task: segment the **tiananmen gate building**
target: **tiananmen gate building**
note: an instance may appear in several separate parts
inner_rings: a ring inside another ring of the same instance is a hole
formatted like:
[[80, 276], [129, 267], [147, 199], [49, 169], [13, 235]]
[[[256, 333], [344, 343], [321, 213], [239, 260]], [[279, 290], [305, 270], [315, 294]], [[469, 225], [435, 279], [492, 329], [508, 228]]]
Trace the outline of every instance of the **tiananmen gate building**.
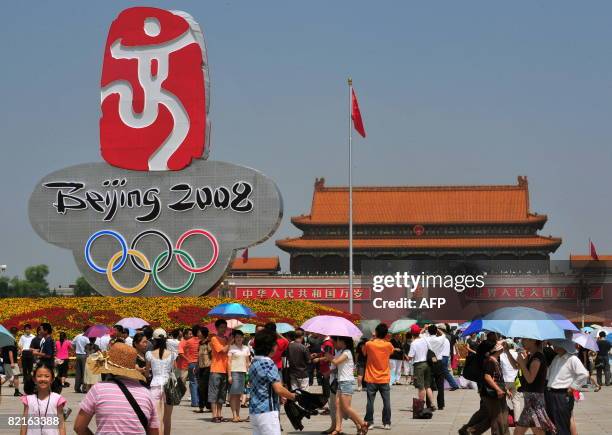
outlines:
[[[571, 261], [551, 261], [550, 257], [562, 243], [562, 238], [540, 234], [548, 219], [547, 215], [532, 211], [529, 196], [527, 177], [519, 176], [514, 185], [450, 186], [353, 187], [354, 291], [355, 312], [365, 317], [373, 317], [371, 308], [376, 295], [362, 274], [362, 264], [406, 261], [484, 264], [488, 274], [486, 287], [459, 293], [447, 290], [448, 304], [438, 311], [442, 319], [450, 321], [463, 321], [503, 306], [514, 305], [529, 306], [549, 312], [557, 312], [579, 322], [583, 314], [587, 322], [609, 322], [612, 317], [612, 308], [606, 296], [612, 285], [607, 278], [607, 271], [612, 269], [612, 261], [593, 262], [590, 256], [573, 255]], [[316, 179], [309, 213], [292, 217], [290, 222], [303, 234], [275, 241], [278, 248], [289, 254], [289, 273], [280, 273], [279, 257], [236, 258], [220, 292], [239, 299], [276, 298], [312, 300], [348, 311], [348, 187], [328, 187], [322, 179]], [[417, 317], [418, 313], [394, 310], [376, 310], [376, 318], [389, 321], [401, 317]], [[404, 289], [387, 293], [386, 297], [408, 297]], [[441, 289], [421, 289], [420, 296], [433, 295]]]

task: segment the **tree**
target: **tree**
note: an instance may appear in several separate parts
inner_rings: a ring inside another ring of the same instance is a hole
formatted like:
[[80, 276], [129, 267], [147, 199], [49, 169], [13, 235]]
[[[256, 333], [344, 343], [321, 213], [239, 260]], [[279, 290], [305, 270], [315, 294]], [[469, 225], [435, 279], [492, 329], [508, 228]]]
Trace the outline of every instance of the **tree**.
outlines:
[[10, 281], [8, 277], [0, 277], [0, 297], [8, 297], [10, 294], [9, 289], [10, 291]]
[[26, 279], [22, 279], [16, 276], [10, 279], [6, 277], [0, 278], [0, 296], [7, 297], [49, 296], [49, 286], [46, 278], [49, 273], [48, 265], [42, 265], [31, 266], [26, 269], [24, 273]]
[[42, 264], [34, 266], [27, 267], [24, 273], [25, 277], [26, 287], [28, 288], [30, 295], [35, 296], [45, 296], [49, 295], [49, 285], [46, 279], [49, 273], [49, 269], [47, 265]]
[[75, 296], [89, 296], [97, 293], [85, 278], [82, 276], [77, 278], [74, 289]]

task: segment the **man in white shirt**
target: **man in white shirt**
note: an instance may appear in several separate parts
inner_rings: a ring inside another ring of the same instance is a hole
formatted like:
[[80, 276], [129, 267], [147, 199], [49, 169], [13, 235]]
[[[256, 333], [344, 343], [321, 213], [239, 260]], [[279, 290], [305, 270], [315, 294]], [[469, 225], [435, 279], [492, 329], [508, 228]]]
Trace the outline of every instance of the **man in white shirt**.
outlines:
[[84, 335], [89, 326], [83, 326], [83, 332], [75, 337], [72, 342], [72, 348], [76, 354], [75, 369], [75, 378], [74, 391], [77, 393], [85, 393], [82, 389], [83, 385], [87, 355], [85, 350], [85, 346], [90, 342], [88, 337]]
[[[428, 345], [428, 348], [432, 350], [435, 355], [436, 361], [431, 365], [432, 387], [433, 390], [437, 391], [436, 399], [438, 409], [443, 410], [445, 406], [444, 387], [444, 378], [443, 359], [442, 357], [445, 345], [448, 341], [442, 331], [439, 330], [437, 326], [432, 324], [427, 327], [427, 334], [425, 334], [425, 339]], [[433, 409], [432, 402], [428, 400], [427, 405]]]
[[31, 324], [24, 324], [24, 334], [20, 338], [18, 344], [18, 350], [21, 355], [23, 377], [25, 382], [26, 378], [30, 378], [33, 369], [34, 361], [34, 357], [31, 348], [31, 343], [35, 336], [31, 332]]
[[504, 342], [504, 351], [500, 356], [499, 360], [506, 389], [510, 394], [505, 397], [509, 408], [513, 410], [513, 416], [515, 420], [518, 420], [524, 407], [524, 400], [523, 393], [518, 391], [516, 385], [515, 381], [518, 374], [518, 366], [515, 367], [512, 363], [512, 359], [508, 355], [512, 356], [515, 361], [519, 355], [514, 349], [515, 343], [511, 340]]
[[111, 339], [111, 338], [110, 334], [106, 334], [96, 339], [96, 343], [102, 352], [108, 351]]
[[431, 388], [431, 370], [427, 362], [427, 354], [428, 346], [426, 340], [420, 336], [420, 328], [416, 325], [411, 326], [411, 333], [413, 338], [407, 358], [408, 360], [413, 362], [414, 371], [413, 375], [415, 387], [418, 389], [418, 398], [422, 403], [423, 407], [426, 399], [433, 401], [433, 394]]
[[557, 354], [551, 363], [548, 369], [548, 380], [545, 395], [546, 409], [547, 413], [556, 426], [558, 435], [570, 435], [571, 431], [570, 427], [574, 403], [574, 398], [571, 389], [578, 389], [585, 383], [589, 376], [588, 372], [578, 357], [574, 355], [576, 348], [574, 343], [569, 340], [551, 340], [554, 349]]

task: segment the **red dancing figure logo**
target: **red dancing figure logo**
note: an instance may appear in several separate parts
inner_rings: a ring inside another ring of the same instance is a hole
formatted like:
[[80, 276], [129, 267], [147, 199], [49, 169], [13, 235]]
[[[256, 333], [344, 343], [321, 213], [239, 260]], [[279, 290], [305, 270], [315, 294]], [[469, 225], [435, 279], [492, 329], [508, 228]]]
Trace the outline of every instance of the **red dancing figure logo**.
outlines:
[[101, 84], [101, 101], [100, 138], [102, 157], [110, 164], [120, 168], [143, 171], [182, 170], [194, 159], [207, 157], [210, 128], [208, 116], [209, 94], [208, 67], [205, 45], [199, 25], [187, 13], [146, 7], [138, 7], [124, 10], [111, 25], [105, 48]]

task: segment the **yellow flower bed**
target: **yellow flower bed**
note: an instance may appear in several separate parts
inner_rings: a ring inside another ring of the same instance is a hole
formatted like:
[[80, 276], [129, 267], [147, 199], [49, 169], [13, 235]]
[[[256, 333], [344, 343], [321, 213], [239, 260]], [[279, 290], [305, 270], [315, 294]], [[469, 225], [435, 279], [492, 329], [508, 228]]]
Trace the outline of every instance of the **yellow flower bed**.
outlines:
[[15, 326], [21, 329], [25, 323], [31, 323], [33, 327], [43, 322], [50, 322], [57, 331], [65, 331], [69, 337], [79, 333], [83, 326], [99, 323], [110, 325], [124, 317], [140, 317], [155, 326], [160, 326], [168, 331], [180, 327], [190, 326], [195, 323], [205, 324], [215, 319], [206, 316], [207, 311], [218, 304], [230, 302], [239, 302], [249, 307], [259, 316], [255, 319], [247, 319], [242, 322], [264, 323], [269, 321], [286, 322], [298, 326], [308, 319], [321, 314], [338, 315], [353, 319], [345, 313], [326, 306], [306, 301], [271, 299], [234, 300], [230, 298], [210, 297], [50, 297], [46, 298], [10, 298], [2, 299], [2, 310], [0, 310], [0, 324], [8, 328]]

